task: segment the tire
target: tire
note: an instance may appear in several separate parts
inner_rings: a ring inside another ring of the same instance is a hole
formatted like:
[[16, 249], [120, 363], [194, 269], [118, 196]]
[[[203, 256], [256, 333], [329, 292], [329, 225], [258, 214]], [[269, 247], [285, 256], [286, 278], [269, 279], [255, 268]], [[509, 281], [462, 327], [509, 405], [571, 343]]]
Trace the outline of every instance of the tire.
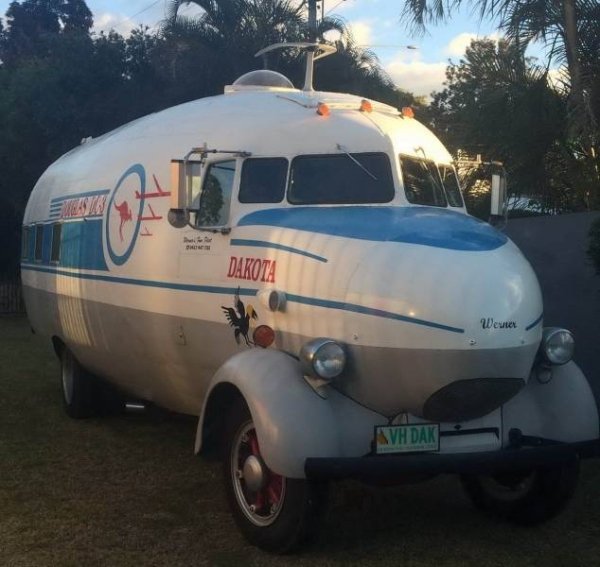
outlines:
[[519, 525], [530, 526], [542, 523], [554, 517], [564, 509], [573, 495], [577, 483], [579, 468], [579, 460], [574, 460], [557, 466], [518, 473], [507, 473], [491, 476], [463, 475], [461, 479], [464, 489], [476, 508], [491, 516]]
[[94, 396], [96, 388], [96, 382], [94, 377], [83, 369], [69, 349], [65, 347], [61, 354], [61, 379], [63, 399], [63, 403], [65, 411], [71, 418], [82, 419], [94, 416], [96, 413], [96, 409], [94, 401]]
[[277, 553], [288, 553], [295, 550], [314, 534], [326, 502], [327, 486], [302, 479], [293, 479], [277, 475], [268, 468], [262, 459], [256, 433], [248, 407], [242, 399], [238, 399], [229, 413], [225, 429], [223, 469], [227, 497], [235, 522], [242, 533], [250, 543], [266, 551]]

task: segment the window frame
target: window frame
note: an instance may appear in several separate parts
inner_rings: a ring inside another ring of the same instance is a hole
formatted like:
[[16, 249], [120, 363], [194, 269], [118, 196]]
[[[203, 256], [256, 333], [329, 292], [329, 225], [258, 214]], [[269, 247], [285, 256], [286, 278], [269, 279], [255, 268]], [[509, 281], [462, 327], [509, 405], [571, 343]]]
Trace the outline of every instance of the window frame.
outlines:
[[[227, 227], [231, 218], [231, 204], [236, 189], [239, 185], [240, 168], [238, 167], [239, 159], [234, 157], [230, 157], [225, 159], [216, 160], [205, 163], [201, 176], [201, 190], [199, 194], [198, 207], [195, 211], [196, 215], [194, 226], [199, 229], [213, 229], [218, 230]], [[199, 224], [198, 220], [202, 206], [202, 202], [209, 173], [211, 168], [227, 162], [231, 162], [234, 164], [233, 175], [229, 200], [229, 206], [224, 224]]]
[[29, 260], [30, 258], [31, 229], [31, 225], [27, 225], [22, 227], [21, 238], [21, 260]]
[[[50, 253], [50, 263], [56, 264], [60, 263], [62, 248], [62, 230], [63, 222], [56, 222], [52, 224], [51, 240]], [[55, 248], [56, 243], [55, 239], [58, 231], [58, 244]], [[55, 256], [55, 249], [57, 252]]]
[[[343, 158], [348, 161], [352, 161], [344, 152], [338, 153], [306, 154], [300, 154], [293, 157], [289, 166], [286, 193], [286, 199], [288, 203], [294, 206], [342, 206], [365, 205], [383, 205], [392, 203], [396, 197], [396, 186], [392, 161], [390, 155], [383, 151], [368, 151], [366, 152], [349, 152], [351, 156], [355, 157], [360, 163], [360, 156], [368, 155], [371, 156], [385, 156], [389, 169], [389, 177], [391, 192], [389, 199], [384, 201], [378, 200], [371, 200], [331, 202], [299, 202], [291, 199], [291, 192], [292, 174], [294, 167], [296, 161], [300, 159], [315, 158]], [[355, 163], [354, 167], [359, 167]]]
[[[34, 262], [43, 262], [43, 256], [44, 230], [44, 223], [38, 223], [34, 225], [35, 232], [34, 249]], [[37, 237], [41, 234], [41, 238]], [[39, 258], [38, 255], [38, 249], [39, 251]]]
[[[449, 201], [441, 177], [438, 167], [438, 165], [433, 159], [406, 154], [399, 153], [398, 157], [404, 195], [409, 204], [417, 206], [426, 206], [439, 208], [441, 209], [449, 207]], [[414, 202], [409, 199], [406, 189], [406, 183], [402, 160], [405, 159], [432, 165], [435, 171], [439, 188], [444, 199], [444, 204], [437, 204]]]
[[[262, 204], [267, 205], [280, 204], [286, 202], [289, 179], [291, 167], [291, 161], [288, 157], [280, 156], [251, 156], [243, 160], [240, 170], [240, 174], [239, 185], [237, 195], [237, 202], [243, 205], [253, 205]], [[241, 195], [243, 187], [244, 175], [244, 169], [248, 162], [264, 161], [265, 160], [281, 160], [285, 161], [286, 169], [281, 199], [277, 201], [251, 201], [241, 200]]]
[[[453, 164], [449, 163], [443, 163], [441, 162], [436, 164], [442, 185], [448, 202], [448, 206], [454, 208], [465, 208], [464, 198], [460, 184], [460, 182], [456, 168]], [[450, 200], [446, 186], [442, 177], [440, 168], [443, 168], [449, 169], [453, 172], [456, 179], [456, 183], [458, 190], [458, 194], [460, 198], [461, 204], [459, 205], [453, 205]]]

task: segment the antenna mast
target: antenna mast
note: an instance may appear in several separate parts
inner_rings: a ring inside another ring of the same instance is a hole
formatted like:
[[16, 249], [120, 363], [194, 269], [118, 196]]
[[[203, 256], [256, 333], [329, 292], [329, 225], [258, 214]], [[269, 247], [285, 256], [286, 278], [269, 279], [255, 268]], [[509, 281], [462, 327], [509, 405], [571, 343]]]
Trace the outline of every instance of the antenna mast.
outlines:
[[313, 69], [315, 61], [332, 54], [337, 51], [335, 47], [328, 44], [321, 44], [317, 43], [317, 0], [307, 0], [308, 6], [308, 28], [309, 42], [286, 42], [273, 44], [257, 52], [254, 56], [259, 57], [273, 50], [287, 48], [297, 48], [306, 50], [306, 64], [305, 79], [303, 91], [313, 91]]
[[[317, 37], [317, 0], [308, 0], [308, 33], [309, 35], [308, 39], [310, 43], [316, 43]], [[306, 52], [306, 62], [304, 91], [313, 91], [313, 76], [314, 64], [315, 48], [309, 48]]]
[[317, 39], [317, 0], [308, 0], [308, 18], [309, 34], [308, 41], [311, 43], [316, 43]]

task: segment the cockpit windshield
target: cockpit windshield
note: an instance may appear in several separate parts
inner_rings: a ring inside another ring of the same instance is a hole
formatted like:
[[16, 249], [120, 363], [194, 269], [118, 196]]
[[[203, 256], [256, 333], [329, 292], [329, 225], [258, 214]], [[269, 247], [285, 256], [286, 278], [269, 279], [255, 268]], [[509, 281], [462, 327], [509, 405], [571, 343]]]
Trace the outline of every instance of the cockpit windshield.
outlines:
[[452, 166], [440, 164], [438, 167], [440, 175], [450, 206], [455, 207], [463, 207], [463, 201], [456, 172]]
[[449, 203], [450, 207], [463, 207], [463, 202], [455, 170], [451, 165], [441, 164], [437, 165], [434, 161], [400, 154], [400, 160], [406, 198], [410, 203], [429, 206], [446, 207]]
[[392, 201], [395, 191], [390, 162], [386, 153], [343, 153], [327, 155], [305, 155], [294, 158], [291, 165], [288, 193], [288, 201], [293, 204], [347, 204], [386, 203]]
[[401, 155], [400, 159], [406, 197], [410, 203], [430, 206], [447, 207], [447, 201], [440, 177], [434, 162], [430, 160], [420, 159]]

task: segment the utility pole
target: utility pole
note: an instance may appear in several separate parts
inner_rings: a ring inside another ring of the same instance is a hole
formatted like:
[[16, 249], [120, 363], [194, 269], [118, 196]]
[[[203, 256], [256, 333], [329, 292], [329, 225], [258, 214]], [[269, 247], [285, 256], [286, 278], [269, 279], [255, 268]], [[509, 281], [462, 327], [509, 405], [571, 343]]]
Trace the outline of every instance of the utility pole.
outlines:
[[[307, 0], [308, 6], [308, 41], [311, 43], [317, 43], [317, 0]], [[311, 47], [306, 50], [306, 65], [304, 91], [313, 91], [313, 67], [316, 48]]]
[[308, 41], [314, 43], [317, 39], [317, 0], [308, 0], [308, 16], [309, 34]]

